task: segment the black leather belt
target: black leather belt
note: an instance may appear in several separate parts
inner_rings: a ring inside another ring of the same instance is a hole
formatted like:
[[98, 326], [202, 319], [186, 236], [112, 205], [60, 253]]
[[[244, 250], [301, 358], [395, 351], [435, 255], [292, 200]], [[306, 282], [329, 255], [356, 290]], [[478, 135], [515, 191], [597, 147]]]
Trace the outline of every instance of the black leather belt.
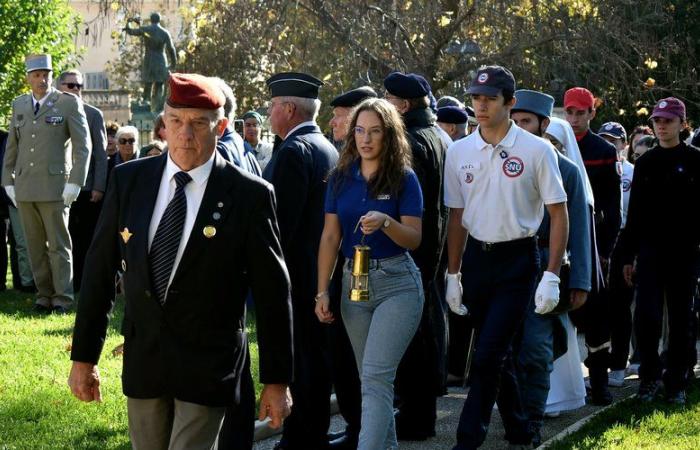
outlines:
[[509, 241], [499, 242], [484, 242], [469, 236], [467, 245], [476, 245], [480, 247], [482, 251], [489, 252], [493, 252], [509, 250], [514, 250], [526, 248], [533, 248], [536, 244], [538, 239], [534, 236]]

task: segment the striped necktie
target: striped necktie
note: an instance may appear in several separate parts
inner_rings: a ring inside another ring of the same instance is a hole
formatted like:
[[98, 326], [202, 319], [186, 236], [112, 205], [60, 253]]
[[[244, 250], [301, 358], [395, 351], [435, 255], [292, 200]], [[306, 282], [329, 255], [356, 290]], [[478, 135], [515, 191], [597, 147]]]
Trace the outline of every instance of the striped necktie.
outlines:
[[184, 191], [185, 185], [192, 180], [189, 174], [181, 171], [175, 174], [176, 190], [172, 199], [165, 210], [156, 230], [148, 257], [151, 270], [152, 279], [160, 304], [165, 304], [167, 289], [182, 235], [187, 209], [186, 196]]

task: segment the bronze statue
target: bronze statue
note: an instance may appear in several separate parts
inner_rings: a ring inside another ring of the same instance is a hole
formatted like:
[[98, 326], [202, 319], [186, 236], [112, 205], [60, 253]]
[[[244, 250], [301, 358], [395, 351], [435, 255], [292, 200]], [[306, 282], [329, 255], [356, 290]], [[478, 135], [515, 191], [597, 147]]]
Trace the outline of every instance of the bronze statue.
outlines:
[[[176, 51], [170, 33], [160, 25], [161, 15], [155, 11], [150, 17], [151, 24], [147, 26], [140, 26], [140, 18], [131, 18], [127, 20], [127, 25], [123, 30], [128, 34], [134, 36], [142, 36], [145, 48], [142, 70], [142, 82], [144, 83], [143, 102], [150, 102], [152, 112], [158, 112], [163, 110], [164, 100], [164, 83], [167, 79], [170, 70], [174, 69], [177, 59]], [[129, 28], [131, 22], [138, 24], [138, 28]], [[171, 63], [168, 67], [167, 60]]]

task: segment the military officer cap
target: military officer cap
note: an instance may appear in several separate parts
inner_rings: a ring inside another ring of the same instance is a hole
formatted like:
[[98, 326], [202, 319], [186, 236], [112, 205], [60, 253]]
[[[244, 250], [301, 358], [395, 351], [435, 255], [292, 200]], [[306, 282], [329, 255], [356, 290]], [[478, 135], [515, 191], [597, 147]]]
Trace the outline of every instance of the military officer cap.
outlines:
[[26, 56], [25, 63], [26, 73], [38, 70], [45, 70], [52, 71], [52, 64], [51, 55], [47, 54], [35, 54]]
[[334, 98], [330, 103], [330, 107], [354, 107], [367, 98], [377, 98], [377, 93], [370, 86], [363, 86], [344, 93]]
[[247, 119], [254, 118], [259, 124], [263, 124], [263, 120], [261, 115], [255, 111], [250, 110], [252, 111], [247, 111], [244, 115], [243, 113], [242, 120], [246, 121]]
[[462, 124], [467, 123], [468, 119], [467, 112], [463, 109], [456, 106], [445, 106], [437, 109], [437, 120], [438, 122], [454, 124]]
[[384, 79], [384, 87], [390, 94], [403, 99], [407, 99], [418, 98], [428, 96], [430, 92], [430, 88], [427, 82], [422, 76], [412, 73], [405, 74], [400, 72], [393, 72]]
[[271, 97], [288, 96], [318, 99], [319, 88], [325, 83], [320, 80], [308, 74], [295, 72], [285, 72], [274, 75], [267, 79], [266, 83], [271, 93]]
[[597, 134], [601, 136], [606, 135], [611, 137], [615, 139], [621, 139], [625, 142], [627, 138], [626, 131], [623, 126], [619, 123], [615, 122], [607, 122], [601, 126]]
[[207, 77], [197, 74], [172, 73], [168, 79], [170, 90], [170, 94], [167, 100], [167, 104], [174, 108], [195, 108], [213, 110], [217, 109], [223, 106], [225, 102], [225, 98], [221, 90]]
[[512, 112], [522, 111], [532, 113], [542, 118], [549, 118], [552, 114], [554, 103], [554, 98], [547, 94], [536, 91], [522, 89], [515, 91], [514, 96], [516, 100], [515, 106], [512, 108]]

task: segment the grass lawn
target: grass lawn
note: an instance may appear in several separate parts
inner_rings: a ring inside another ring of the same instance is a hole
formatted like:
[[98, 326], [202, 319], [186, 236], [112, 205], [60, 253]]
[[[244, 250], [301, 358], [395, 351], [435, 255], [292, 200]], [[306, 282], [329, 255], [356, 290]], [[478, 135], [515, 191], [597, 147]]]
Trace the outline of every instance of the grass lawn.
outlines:
[[700, 383], [696, 380], [688, 391], [688, 404], [684, 407], [667, 404], [662, 399], [651, 403], [643, 403], [635, 399], [629, 399], [600, 414], [578, 431], [548, 448], [560, 450], [567, 449], [588, 449], [668, 449], [679, 450], [700, 448]]
[[[80, 402], [71, 395], [67, 382], [70, 365], [70, 343], [75, 314], [62, 316], [37, 314], [32, 311], [33, 296], [12, 291], [0, 292], [0, 450], [71, 449], [130, 449], [127, 428], [126, 402], [121, 390], [122, 355], [113, 355], [112, 350], [124, 341], [118, 330], [123, 314], [123, 300], [118, 300], [110, 325], [106, 344], [99, 364], [102, 380], [102, 404]], [[253, 376], [256, 383], [256, 389], [258, 396], [262, 387], [257, 384], [257, 347], [254, 324], [249, 322]]]

